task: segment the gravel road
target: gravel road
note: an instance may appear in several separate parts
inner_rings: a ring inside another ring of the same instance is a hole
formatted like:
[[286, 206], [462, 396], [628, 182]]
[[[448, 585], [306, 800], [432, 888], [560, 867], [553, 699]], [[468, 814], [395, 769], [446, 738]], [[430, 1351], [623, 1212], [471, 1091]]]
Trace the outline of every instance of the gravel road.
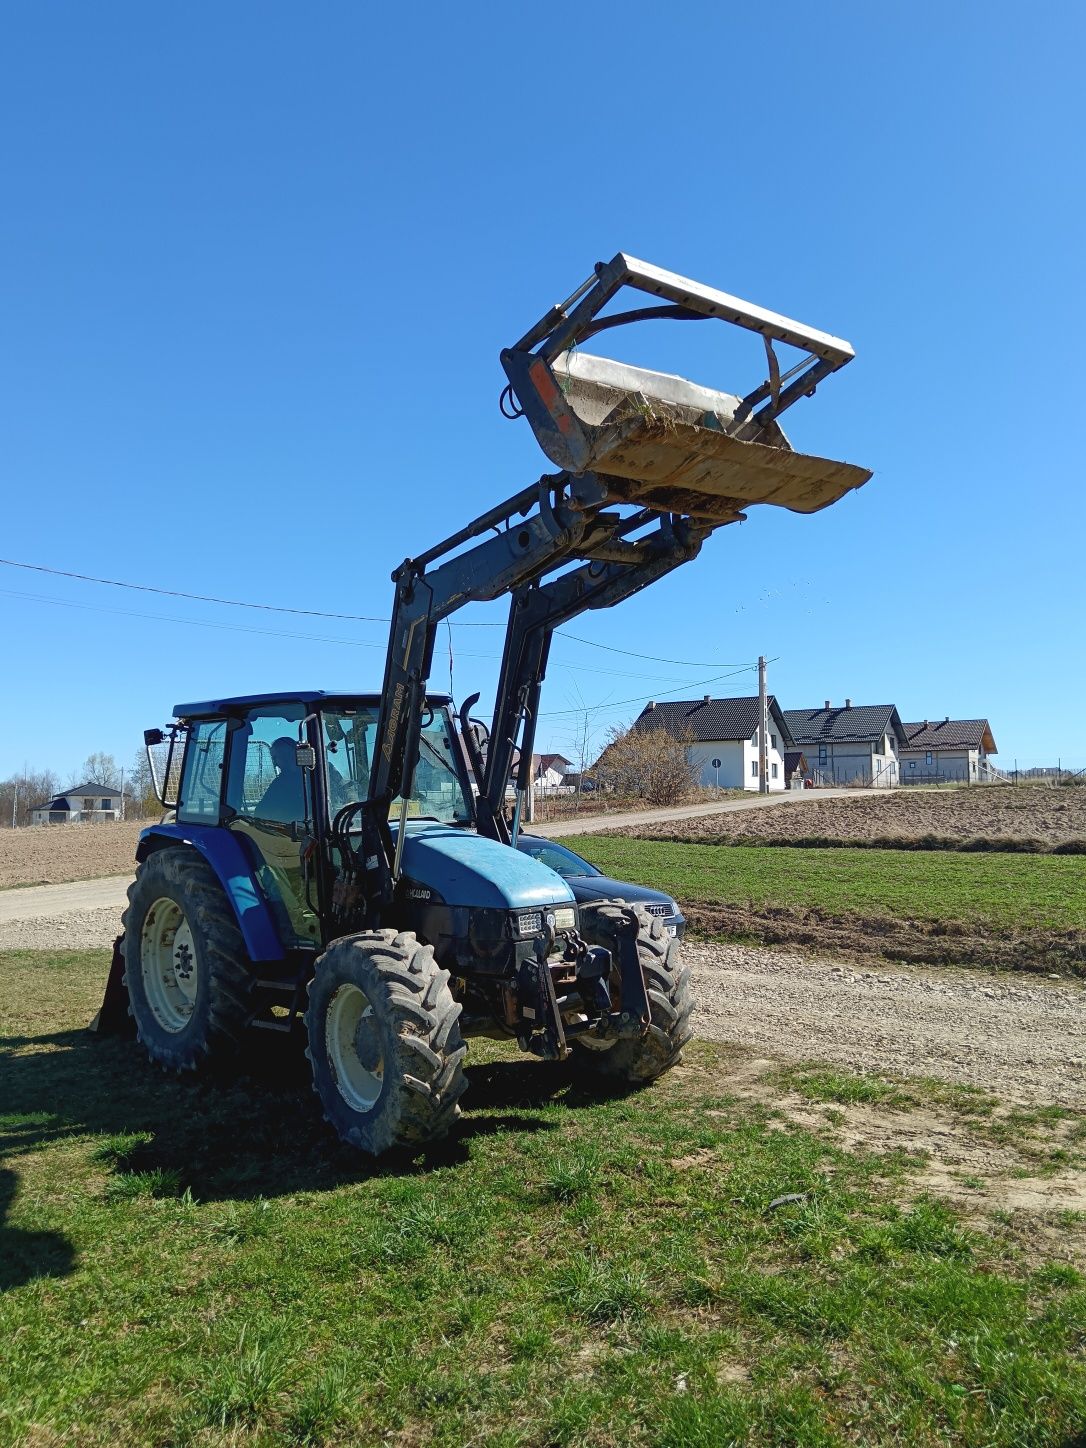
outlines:
[[772, 807], [809, 805], [813, 800], [841, 799], [858, 796], [871, 797], [870, 789], [833, 788], [814, 791], [784, 791], [763, 795], [753, 793], [744, 798], [732, 799], [709, 804], [689, 805], [640, 811], [578, 816], [573, 818], [525, 825], [525, 832], [556, 838], [562, 836], [625, 828], [635, 828], [682, 820], [694, 820]]
[[[683, 950], [693, 974], [697, 1005], [696, 1030], [702, 1038], [740, 1044], [782, 1060], [822, 1059], [858, 1069], [935, 1077], [995, 1091], [1005, 1099], [1086, 1107], [1086, 983], [967, 970], [888, 967], [868, 972], [818, 957], [750, 946], [691, 942]], [[0, 949], [109, 948], [118, 929], [128, 879], [124, 877], [0, 893]]]
[[1086, 983], [1032, 978], [949, 967], [943, 970], [897, 967], [866, 971], [810, 956], [737, 945], [692, 943], [684, 949], [694, 977], [697, 1031], [702, 1038], [741, 1043], [787, 1059], [821, 1059], [864, 1070], [933, 1077], [990, 1090], [1007, 1099], [1086, 1107]]

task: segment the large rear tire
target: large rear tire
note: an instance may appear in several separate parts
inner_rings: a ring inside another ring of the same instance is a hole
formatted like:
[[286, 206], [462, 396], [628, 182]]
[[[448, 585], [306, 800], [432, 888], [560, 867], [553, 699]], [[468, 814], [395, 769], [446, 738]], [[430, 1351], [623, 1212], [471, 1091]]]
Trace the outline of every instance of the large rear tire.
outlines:
[[[638, 908], [616, 903], [593, 910], [591, 921], [585, 923], [585, 934], [593, 943], [606, 946], [617, 956], [619, 934], [632, 907], [638, 920], [637, 951], [644, 976], [650, 1016], [648, 1032], [641, 1038], [619, 1038], [609, 1045], [595, 1041], [590, 1048], [573, 1038], [581, 1064], [599, 1076], [633, 1085], [647, 1083], [681, 1062], [682, 1049], [693, 1036], [689, 1023], [694, 1003], [690, 983], [690, 968], [682, 966], [680, 941], [669, 935], [659, 919]], [[612, 971], [612, 990], [618, 986], [617, 968]]]
[[419, 1146], [445, 1136], [461, 1112], [458, 1102], [467, 1084], [462, 1065], [466, 1049], [459, 1030], [461, 1007], [451, 995], [449, 973], [437, 965], [431, 946], [421, 944], [414, 935], [385, 929], [348, 936], [334, 942], [317, 961], [305, 1017], [314, 1089], [319, 1095], [326, 1118], [343, 1141], [374, 1156], [398, 1146]]
[[124, 979], [137, 1032], [151, 1059], [172, 1070], [193, 1070], [208, 1061], [224, 1059], [236, 1052], [240, 1036], [251, 1015], [254, 978], [234, 912], [212, 867], [190, 848], [172, 847], [156, 851], [138, 867], [123, 918]]

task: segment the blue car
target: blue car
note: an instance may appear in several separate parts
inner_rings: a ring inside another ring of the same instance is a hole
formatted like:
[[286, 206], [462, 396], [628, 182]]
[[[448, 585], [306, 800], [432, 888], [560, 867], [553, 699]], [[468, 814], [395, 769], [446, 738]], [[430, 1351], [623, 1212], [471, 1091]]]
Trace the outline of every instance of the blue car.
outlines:
[[521, 834], [517, 847], [556, 872], [567, 882], [579, 904], [616, 899], [643, 906], [649, 913], [660, 918], [669, 934], [681, 939], [684, 931], [685, 920], [676, 901], [664, 892], [608, 877], [587, 861], [563, 845], [540, 837]]

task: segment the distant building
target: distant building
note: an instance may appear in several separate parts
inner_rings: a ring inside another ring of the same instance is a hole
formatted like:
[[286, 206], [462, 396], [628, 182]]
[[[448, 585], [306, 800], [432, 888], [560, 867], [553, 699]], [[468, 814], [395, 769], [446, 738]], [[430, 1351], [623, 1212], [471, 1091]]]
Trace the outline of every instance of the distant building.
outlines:
[[815, 783], [823, 785], [893, 787], [900, 782], [899, 756], [906, 742], [897, 707], [890, 705], [855, 705], [847, 698], [844, 706], [836, 708], [827, 700], [822, 709], [784, 710], [784, 718], [795, 745], [806, 754], [810, 773]]
[[[717, 699], [707, 695], [699, 700], [650, 702], [632, 726], [641, 733], [660, 728], [689, 741], [687, 756], [698, 769], [699, 783], [704, 787], [759, 789], [759, 701], [757, 696]], [[770, 791], [786, 788], [785, 752], [795, 745], [775, 696], [768, 696], [769, 731], [767, 757]]]
[[559, 753], [533, 755], [533, 782], [536, 788], [544, 790], [557, 788], [566, 783], [566, 775], [573, 763]]
[[122, 801], [121, 790], [87, 783], [63, 792], [47, 802], [33, 807], [31, 813], [32, 824], [36, 825], [77, 823], [82, 822], [112, 822], [122, 818]]
[[1004, 777], [990, 762], [990, 757], [998, 753], [994, 738], [987, 719], [954, 720], [947, 716], [939, 721], [922, 721], [902, 725], [907, 741], [901, 752], [901, 777], [903, 783], [936, 783], [946, 781], [980, 783]]

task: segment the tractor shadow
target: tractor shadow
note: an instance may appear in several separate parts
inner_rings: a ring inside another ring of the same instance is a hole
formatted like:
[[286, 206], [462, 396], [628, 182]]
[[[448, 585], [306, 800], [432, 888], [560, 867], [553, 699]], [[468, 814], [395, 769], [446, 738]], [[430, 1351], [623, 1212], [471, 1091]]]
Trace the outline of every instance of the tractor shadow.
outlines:
[[51, 1231], [36, 1231], [9, 1226], [7, 1219], [17, 1186], [16, 1172], [0, 1167], [0, 1293], [41, 1277], [60, 1277], [68, 1275], [75, 1266], [75, 1251], [71, 1242], [62, 1234]]
[[377, 1177], [421, 1175], [469, 1161], [474, 1140], [504, 1133], [541, 1133], [559, 1129], [560, 1121], [541, 1109], [558, 1104], [571, 1109], [598, 1104], [605, 1092], [586, 1088], [569, 1063], [546, 1063], [523, 1057], [470, 1064], [462, 1120], [449, 1139], [420, 1151], [391, 1153], [375, 1162], [340, 1144], [322, 1118], [301, 1047], [283, 1041], [260, 1042], [231, 1070], [199, 1077], [168, 1075], [153, 1066], [135, 1041], [77, 1030], [33, 1037], [7, 1037], [0, 1045], [0, 1095], [9, 1127], [0, 1129], [0, 1156], [16, 1157], [70, 1136], [145, 1133], [149, 1139], [126, 1156], [124, 1171], [161, 1171], [201, 1201], [271, 1198], [295, 1192], [328, 1189]]

